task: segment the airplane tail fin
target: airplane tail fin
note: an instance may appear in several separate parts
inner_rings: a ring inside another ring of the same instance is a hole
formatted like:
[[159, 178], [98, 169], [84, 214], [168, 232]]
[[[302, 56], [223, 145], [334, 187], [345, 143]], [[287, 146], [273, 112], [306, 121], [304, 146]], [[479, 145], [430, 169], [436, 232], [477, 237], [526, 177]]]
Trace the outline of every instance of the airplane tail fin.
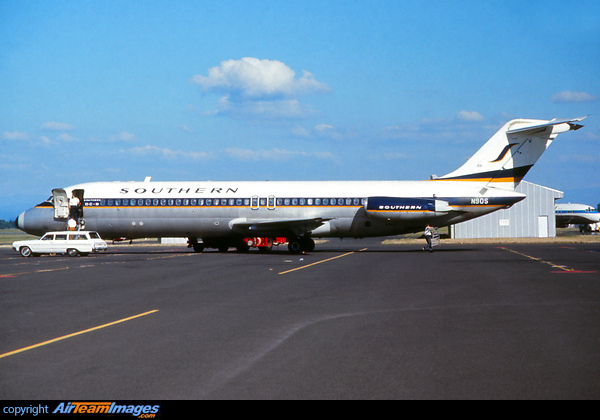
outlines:
[[515, 188], [558, 134], [573, 130], [577, 130], [583, 127], [580, 123], [585, 117], [568, 120], [558, 120], [554, 119], [550, 121], [541, 120], [519, 119], [509, 121], [493, 136], [460, 168], [446, 175], [434, 179], [442, 181], [459, 181], [479, 183], [484, 187], [497, 187], [511, 190]]

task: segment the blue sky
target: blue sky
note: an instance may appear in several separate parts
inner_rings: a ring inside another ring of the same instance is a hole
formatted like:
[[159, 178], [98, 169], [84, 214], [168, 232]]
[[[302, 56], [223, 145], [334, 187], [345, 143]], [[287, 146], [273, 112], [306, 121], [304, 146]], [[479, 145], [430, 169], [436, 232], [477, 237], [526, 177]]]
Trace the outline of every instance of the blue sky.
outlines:
[[443, 175], [457, 168], [510, 118], [571, 118], [589, 115], [582, 130], [559, 136], [525, 179], [565, 192], [565, 201], [595, 205], [600, 203], [600, 5], [598, 1], [334, 1], [150, 1], [7, 1], [0, 2], [0, 219], [10, 219], [48, 197], [52, 188], [94, 181], [159, 180], [317, 180], [428, 179], [431, 174]]

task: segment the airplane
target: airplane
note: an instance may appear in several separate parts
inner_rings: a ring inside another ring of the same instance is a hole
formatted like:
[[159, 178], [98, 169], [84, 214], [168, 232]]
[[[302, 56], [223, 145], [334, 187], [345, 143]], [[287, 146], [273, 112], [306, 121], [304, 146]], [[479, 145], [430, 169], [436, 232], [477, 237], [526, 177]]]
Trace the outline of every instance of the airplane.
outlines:
[[525, 198], [524, 194], [516, 192], [515, 188], [558, 134], [582, 128], [583, 117], [567, 120], [551, 120], [517, 119], [507, 122], [470, 158], [458, 169], [443, 176], [421, 181], [322, 181], [154, 182], [148, 177], [142, 182], [95, 182], [54, 189], [48, 200], [20, 214], [15, 223], [18, 228], [30, 234], [42, 235], [48, 231], [71, 229], [67, 225], [70, 218], [69, 199], [77, 196], [80, 203], [78, 228], [96, 231], [105, 239], [116, 238], [179, 237], [187, 238], [190, 247], [197, 253], [207, 248], [216, 248], [223, 252], [234, 246], [239, 251], [247, 251], [246, 237], [286, 238], [290, 253], [310, 252], [315, 248], [314, 238], [353, 238], [390, 236], [423, 231], [426, 225], [441, 227], [463, 222], [511, 206]]
[[564, 228], [571, 224], [582, 225], [587, 225], [586, 227], [582, 227], [581, 231], [586, 230], [591, 231], [591, 227], [589, 225], [600, 223], [600, 212], [594, 207], [582, 204], [561, 203], [555, 205], [555, 214], [557, 227]]

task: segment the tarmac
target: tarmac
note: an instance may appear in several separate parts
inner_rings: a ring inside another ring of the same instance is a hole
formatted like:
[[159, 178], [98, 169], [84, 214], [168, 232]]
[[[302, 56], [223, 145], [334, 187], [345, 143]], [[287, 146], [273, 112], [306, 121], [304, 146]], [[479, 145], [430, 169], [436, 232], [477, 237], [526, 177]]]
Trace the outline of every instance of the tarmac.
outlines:
[[600, 244], [483, 244], [443, 245], [431, 253], [421, 251], [421, 244], [383, 244], [381, 239], [320, 242], [314, 252], [293, 256], [283, 249], [268, 253], [207, 252], [196, 255], [184, 246], [109, 245], [109, 252], [82, 257], [46, 256], [25, 259], [10, 249], [0, 248], [0, 399], [80, 400], [347, 399], [599, 399], [600, 391]]

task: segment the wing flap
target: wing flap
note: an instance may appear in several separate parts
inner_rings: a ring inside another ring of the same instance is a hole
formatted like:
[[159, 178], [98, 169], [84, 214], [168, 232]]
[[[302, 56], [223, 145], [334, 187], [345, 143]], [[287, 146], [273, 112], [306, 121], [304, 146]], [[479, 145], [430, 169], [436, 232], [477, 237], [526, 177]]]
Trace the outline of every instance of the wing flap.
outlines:
[[291, 233], [295, 235], [300, 236], [310, 232], [316, 229], [333, 218], [307, 218], [304, 219], [270, 220], [246, 221], [233, 221], [230, 225], [233, 230], [239, 233], [254, 235], [274, 235]]

